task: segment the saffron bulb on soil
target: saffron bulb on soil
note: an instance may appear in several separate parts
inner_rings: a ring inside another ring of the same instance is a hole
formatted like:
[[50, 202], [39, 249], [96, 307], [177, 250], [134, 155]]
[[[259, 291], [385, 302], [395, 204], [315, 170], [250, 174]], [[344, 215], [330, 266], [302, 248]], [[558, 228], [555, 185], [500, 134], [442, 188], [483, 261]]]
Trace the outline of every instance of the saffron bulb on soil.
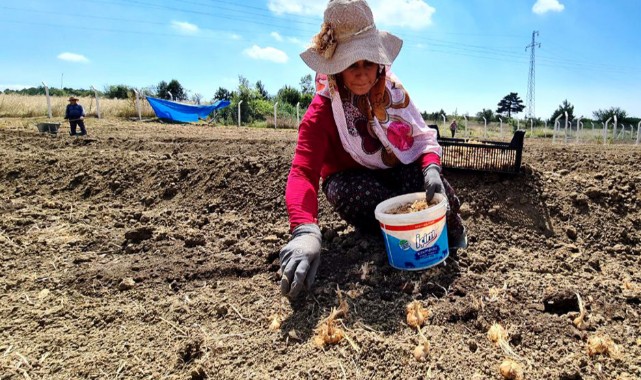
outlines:
[[490, 328], [488, 331], [488, 339], [497, 345], [500, 345], [502, 341], [503, 342], [507, 342], [508, 337], [508, 333], [507, 332], [500, 324], [496, 323], [494, 323]]
[[426, 340], [421, 343], [418, 344], [415, 348], [413, 353], [416, 360], [420, 362], [421, 362], [425, 361], [430, 350], [430, 346], [429, 342]]
[[269, 326], [269, 330], [275, 331], [280, 329], [282, 322], [281, 316], [277, 314], [273, 314], [270, 318], [271, 321]]
[[505, 359], [501, 364], [499, 368], [500, 373], [505, 379], [510, 380], [523, 380], [524, 376], [523, 370], [520, 364], [510, 359]]
[[614, 342], [609, 336], [605, 335], [596, 335], [588, 338], [587, 347], [587, 351], [589, 356], [593, 356], [599, 354], [606, 354], [613, 358], [617, 359], [621, 357], [621, 348], [617, 345]]
[[429, 310], [425, 309], [422, 305], [420, 301], [415, 300], [406, 306], [406, 319], [409, 326], [414, 328], [423, 326], [429, 316]]

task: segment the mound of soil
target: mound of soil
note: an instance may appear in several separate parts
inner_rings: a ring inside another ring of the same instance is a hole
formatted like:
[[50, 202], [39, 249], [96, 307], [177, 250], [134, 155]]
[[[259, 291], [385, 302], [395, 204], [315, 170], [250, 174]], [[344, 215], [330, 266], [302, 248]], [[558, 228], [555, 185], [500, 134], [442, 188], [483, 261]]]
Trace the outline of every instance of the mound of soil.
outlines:
[[[505, 353], [486, 338], [489, 327], [496, 321], [508, 329], [510, 345], [529, 379], [641, 379], [640, 303], [641, 299], [641, 192], [641, 147], [619, 145], [611, 147], [526, 142], [523, 174], [513, 177], [479, 173], [445, 172], [461, 200], [471, 245], [437, 267], [421, 272], [401, 272], [389, 267], [381, 236], [362, 235], [339, 219], [321, 194], [319, 219], [323, 236], [322, 261], [314, 289], [292, 304], [278, 294], [278, 250], [290, 239], [283, 193], [296, 139], [296, 131], [173, 125], [88, 119], [89, 139], [38, 134], [35, 120], [0, 120], [0, 349], [1, 379], [129, 378], [134, 379], [355, 378], [497, 379]], [[321, 348], [313, 343], [315, 327], [338, 305], [336, 290], [341, 288], [350, 310], [340, 323], [348, 339]], [[430, 343], [430, 352], [422, 363], [412, 355], [421, 338], [405, 322], [405, 305], [419, 299], [431, 312], [422, 332]], [[607, 334], [621, 349], [621, 357], [587, 354], [588, 337]], [[571, 322], [579, 313], [578, 293], [584, 302], [586, 325], [579, 329]], [[281, 320], [272, 330], [274, 314]]]

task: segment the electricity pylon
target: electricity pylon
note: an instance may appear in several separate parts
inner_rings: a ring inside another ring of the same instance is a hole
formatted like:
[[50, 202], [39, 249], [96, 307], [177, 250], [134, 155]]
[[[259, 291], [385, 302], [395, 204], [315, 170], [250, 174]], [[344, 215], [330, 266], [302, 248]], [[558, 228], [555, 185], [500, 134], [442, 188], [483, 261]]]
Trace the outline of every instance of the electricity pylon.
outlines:
[[527, 115], [529, 119], [535, 118], [535, 47], [541, 47], [541, 44], [536, 42], [536, 37], [540, 33], [537, 31], [533, 31], [532, 36], [532, 41], [530, 45], [526, 46], [525, 51], [529, 48], [531, 51], [530, 64], [528, 84], [528, 88], [526, 100], [527, 105]]

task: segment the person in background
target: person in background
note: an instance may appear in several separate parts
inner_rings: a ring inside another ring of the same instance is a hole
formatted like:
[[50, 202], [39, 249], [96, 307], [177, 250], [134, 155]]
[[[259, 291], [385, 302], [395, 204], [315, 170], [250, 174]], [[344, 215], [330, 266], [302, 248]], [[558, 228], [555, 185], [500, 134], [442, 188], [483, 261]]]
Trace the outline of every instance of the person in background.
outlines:
[[291, 298], [296, 297], [304, 288], [311, 289], [320, 263], [322, 235], [317, 221], [319, 180], [323, 178], [322, 189], [328, 201], [341, 218], [359, 230], [381, 233], [374, 211], [378, 203], [391, 197], [411, 192], [424, 191], [429, 202], [438, 192], [448, 199], [447, 223], [450, 246], [453, 250], [467, 246], [466, 232], [459, 214], [460, 203], [451, 186], [441, 175], [440, 158], [442, 151], [437, 141], [437, 132], [427, 126], [401, 83], [390, 71], [390, 67], [402, 47], [402, 39], [376, 28], [371, 10], [365, 0], [330, 0], [324, 13], [324, 21], [310, 48], [300, 55], [303, 60], [316, 74], [317, 92], [300, 125], [298, 139], [287, 183], [285, 196], [292, 236], [288, 243], [280, 250], [281, 292]]
[[455, 118], [450, 125], [450, 129], [452, 138], [454, 138], [458, 127], [456, 120]]
[[68, 99], [69, 103], [66, 108], [65, 119], [69, 120], [70, 126], [70, 136], [77, 136], [76, 127], [79, 126], [80, 128], [80, 136], [83, 136], [87, 134], [84, 122], [85, 113], [82, 105], [78, 104], [78, 98], [72, 96]]

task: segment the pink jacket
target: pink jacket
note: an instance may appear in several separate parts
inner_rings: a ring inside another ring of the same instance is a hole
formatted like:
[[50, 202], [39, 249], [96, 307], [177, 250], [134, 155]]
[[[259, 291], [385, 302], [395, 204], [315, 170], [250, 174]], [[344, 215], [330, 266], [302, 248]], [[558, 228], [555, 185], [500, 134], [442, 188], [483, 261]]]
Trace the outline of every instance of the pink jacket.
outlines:
[[[320, 178], [324, 179], [337, 172], [355, 168], [364, 168], [351, 157], [343, 148], [333, 116], [330, 99], [316, 95], [309, 107], [299, 127], [299, 136], [287, 183], [285, 198], [289, 217], [291, 231], [298, 225], [308, 223], [317, 223], [318, 205], [318, 191]], [[434, 153], [427, 153], [420, 158], [423, 168], [433, 164], [440, 165], [440, 157]]]

